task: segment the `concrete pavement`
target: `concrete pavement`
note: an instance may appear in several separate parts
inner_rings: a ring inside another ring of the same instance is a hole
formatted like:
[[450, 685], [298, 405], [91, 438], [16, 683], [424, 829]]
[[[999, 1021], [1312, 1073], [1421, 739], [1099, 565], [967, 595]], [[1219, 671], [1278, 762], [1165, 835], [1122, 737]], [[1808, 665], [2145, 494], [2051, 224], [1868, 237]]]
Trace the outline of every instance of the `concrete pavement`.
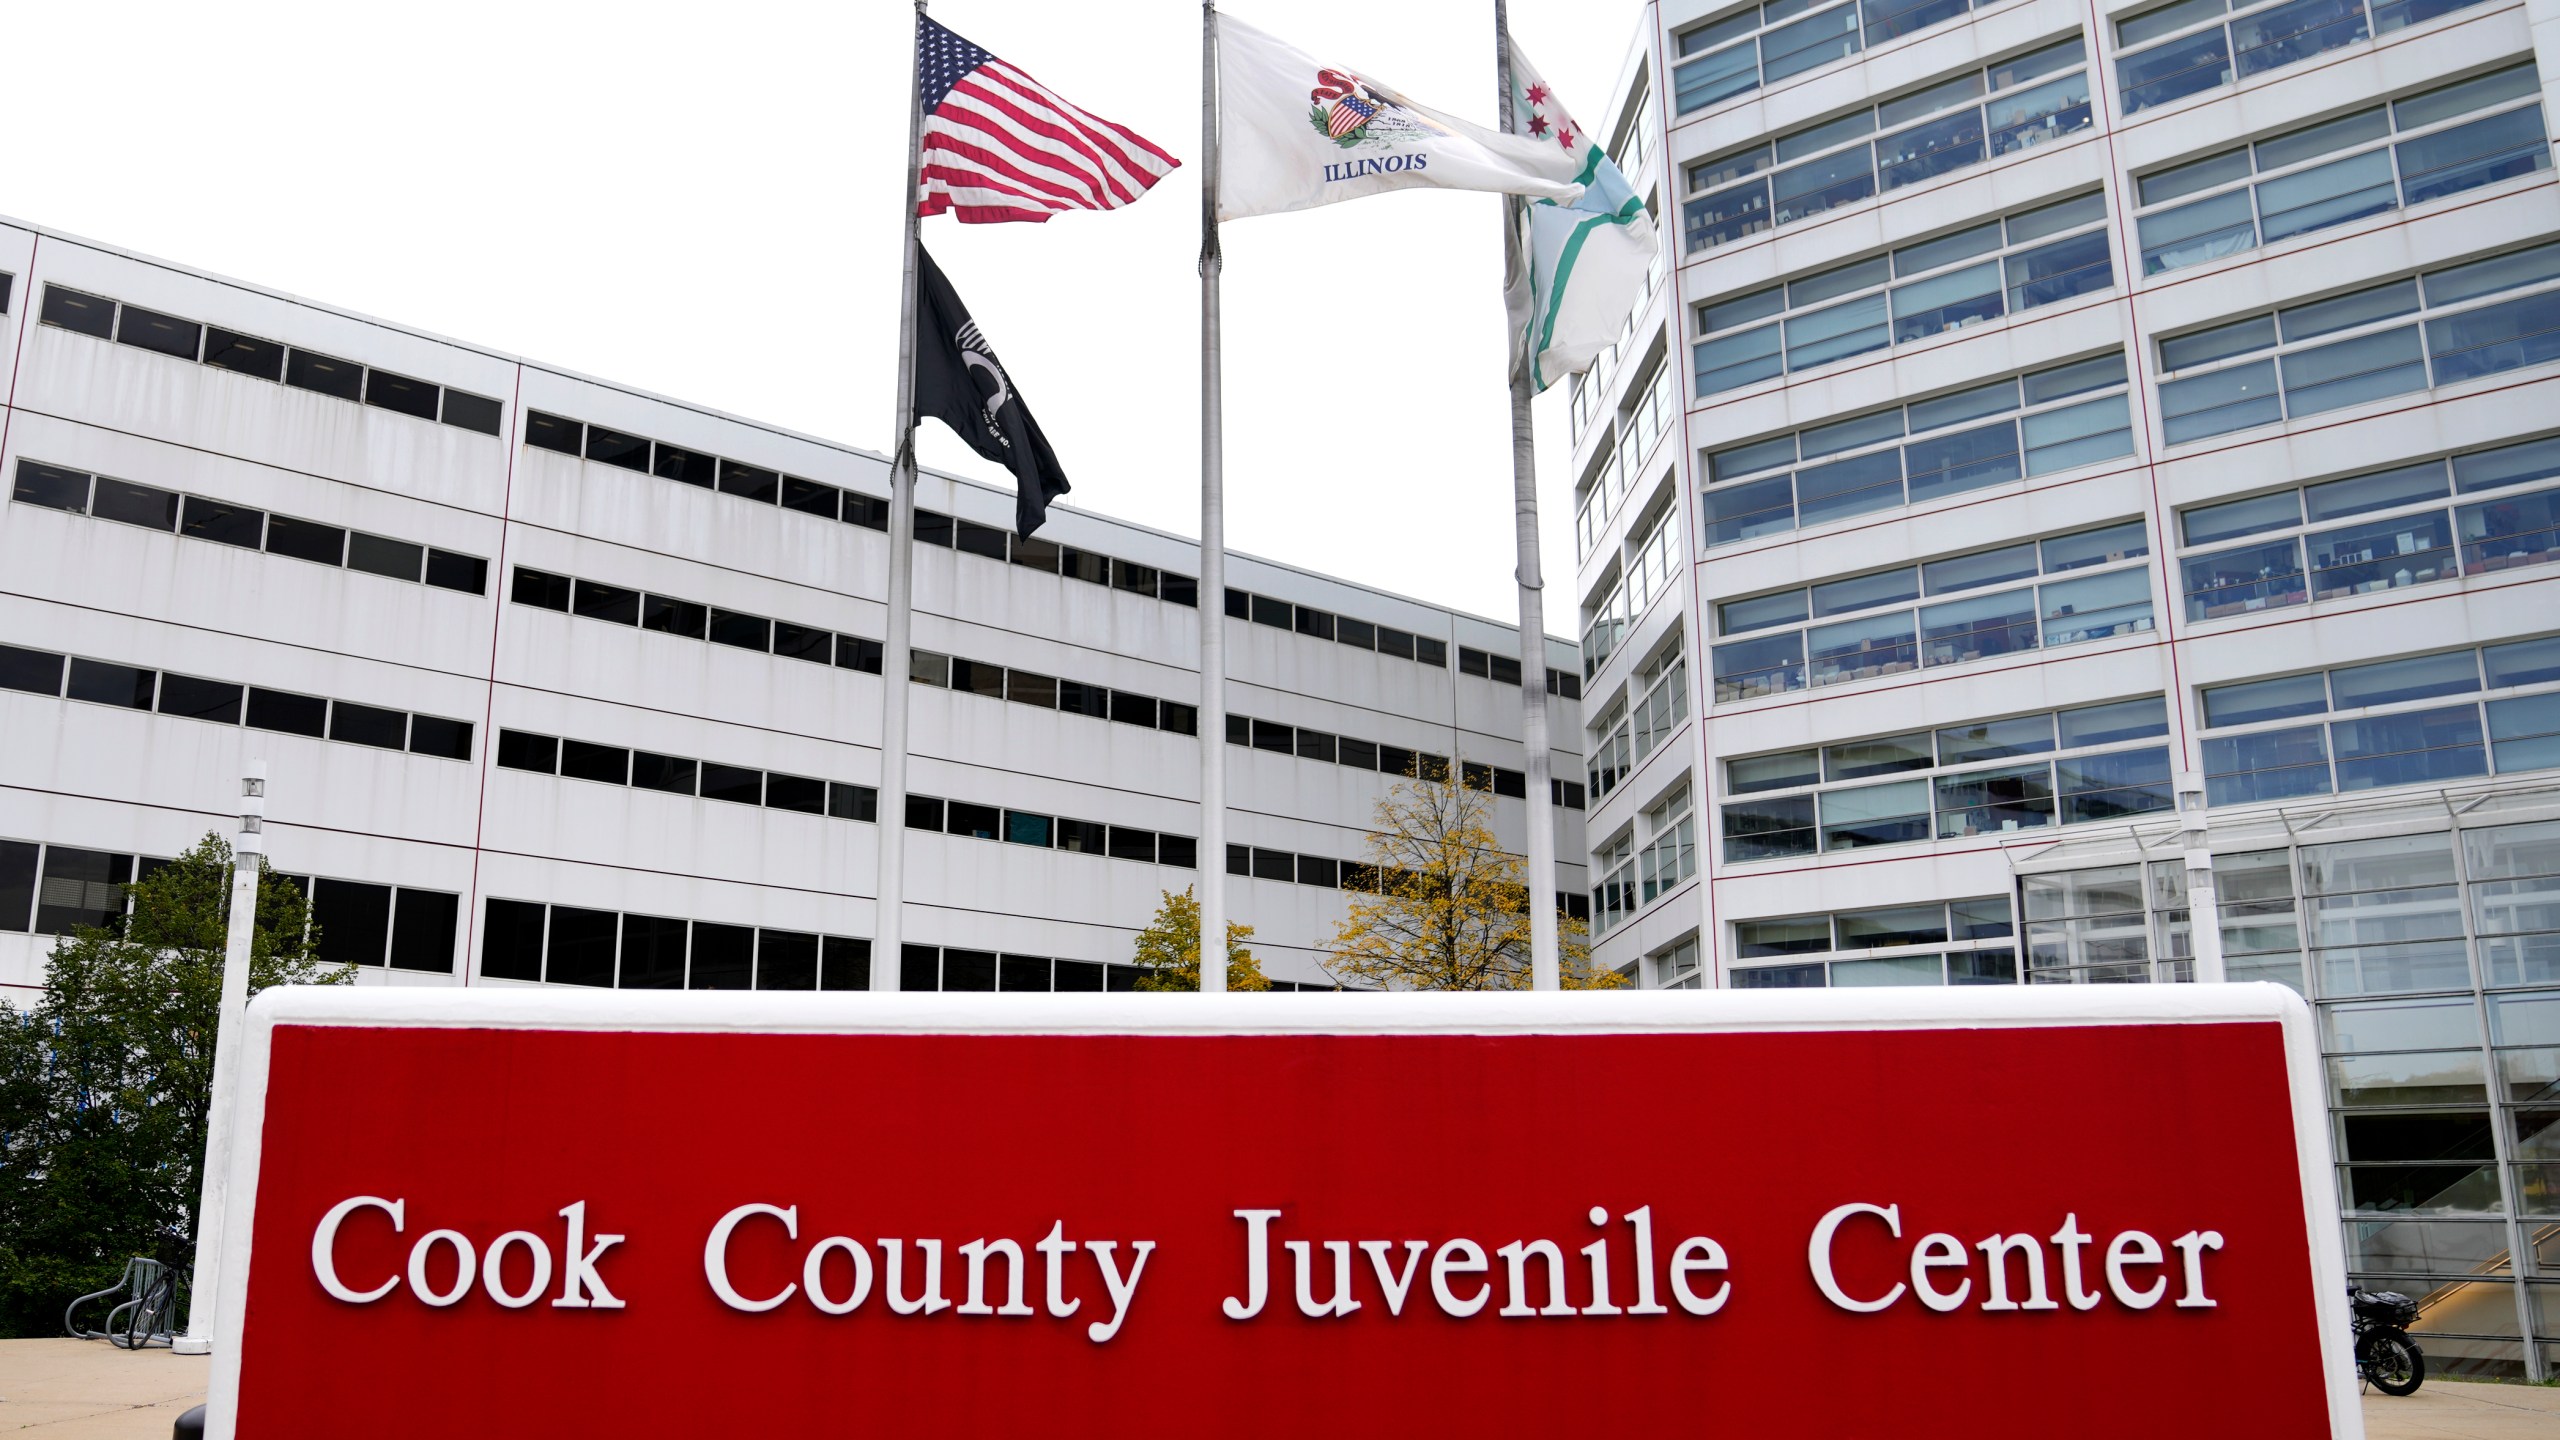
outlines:
[[[26, 1435], [31, 1440], [167, 1440], [176, 1416], [203, 1400], [210, 1361], [201, 1357], [177, 1357], [162, 1349], [129, 1354], [99, 1342], [41, 1339], [0, 1341], [0, 1435]], [[2397, 1400], [2371, 1392], [2363, 1400], [2369, 1440], [2560, 1440], [2560, 1388], [2490, 1385], [2430, 1380], [2415, 1396]]]

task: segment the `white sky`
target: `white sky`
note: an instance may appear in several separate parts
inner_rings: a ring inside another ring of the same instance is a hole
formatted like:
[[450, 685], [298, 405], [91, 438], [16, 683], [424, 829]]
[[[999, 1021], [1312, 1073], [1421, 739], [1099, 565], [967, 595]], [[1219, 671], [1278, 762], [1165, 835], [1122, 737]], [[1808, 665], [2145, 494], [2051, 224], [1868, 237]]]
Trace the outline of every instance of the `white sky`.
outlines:
[[[11, 108], [37, 126], [11, 154], [0, 214], [790, 428], [885, 452], [892, 423], [910, 7], [903, 3], [573, 4], [453, 0], [431, 7], [193, 0], [186, 4], [25, 6], [10, 14]], [[1502, 619], [1516, 614], [1496, 197], [1424, 191], [1227, 225], [1223, 229], [1229, 545]], [[1072, 504], [1190, 535], [1198, 534], [1199, 8], [1182, 0], [942, 0], [934, 17], [1095, 112], [1132, 126], [1186, 163], [1130, 209], [1029, 225], [926, 224], [926, 241], [1012, 369], [1076, 485]], [[1493, 124], [1492, 0], [1238, 0], [1231, 12], [1323, 60], [1361, 68], [1429, 103]], [[1513, 32], [1578, 117], [1597, 125], [1640, 14], [1633, 1], [1513, 0]], [[1573, 632], [1566, 415], [1561, 384], [1539, 403], [1550, 632]], [[1007, 481], [936, 425], [920, 441], [925, 464]]]

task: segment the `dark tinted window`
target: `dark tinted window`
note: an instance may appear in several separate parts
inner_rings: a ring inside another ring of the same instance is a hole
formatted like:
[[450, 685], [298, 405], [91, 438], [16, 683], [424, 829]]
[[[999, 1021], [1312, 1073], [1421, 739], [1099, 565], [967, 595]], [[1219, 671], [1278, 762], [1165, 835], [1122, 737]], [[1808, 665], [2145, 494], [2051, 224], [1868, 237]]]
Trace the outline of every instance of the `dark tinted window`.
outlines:
[[390, 374], [376, 369], [368, 373], [365, 396], [367, 404], [428, 420], [437, 420], [439, 413], [439, 387], [419, 380]]
[[947, 803], [946, 833], [982, 839], [997, 839], [1001, 821], [998, 807], [955, 800]]
[[267, 547], [270, 553], [337, 567], [343, 563], [347, 533], [340, 528], [283, 516], [274, 516], [270, 521], [266, 535]]
[[1057, 704], [1057, 681], [1052, 677], [1020, 670], [1011, 670], [1007, 672], [1006, 696], [1013, 701], [1045, 709], [1055, 709]]
[[737, 495], [756, 501], [772, 503], [779, 497], [780, 478], [777, 472], [732, 461], [723, 460], [720, 467], [718, 487], [722, 493]]
[[815, 815], [825, 813], [827, 784], [821, 780], [778, 773], [768, 773], [766, 777], [765, 803], [768, 807]]
[[1230, 588], [1225, 590], [1224, 613], [1231, 618], [1250, 619], [1250, 596], [1238, 589]]
[[1164, 572], [1160, 575], [1159, 588], [1159, 597], [1168, 602], [1196, 608], [1198, 603], [1197, 581], [1195, 577]]
[[875, 497], [847, 492], [844, 496], [841, 517], [845, 522], [885, 532], [888, 524], [888, 506], [886, 501]]
[[708, 608], [700, 604], [656, 595], [648, 595], [643, 606], [642, 623], [644, 628], [700, 640], [707, 634]]
[[630, 755], [627, 749], [572, 739], [562, 741], [560, 773], [565, 777], [615, 785], [627, 785], [630, 773]]
[[1055, 820], [1049, 816], [1028, 812], [1007, 810], [1004, 819], [1003, 840], [1008, 843], [1044, 848], [1053, 847], [1055, 838]]
[[1254, 594], [1250, 598], [1251, 620], [1255, 623], [1285, 630], [1294, 628], [1293, 608], [1288, 602]]
[[393, 968], [428, 973], [452, 973], [459, 897], [450, 893], [403, 888], [397, 892], [392, 928], [390, 962]]
[[1256, 848], [1251, 851], [1251, 874], [1253, 878], [1289, 882], [1296, 878], [1295, 856], [1288, 852]]
[[631, 784], [635, 787], [689, 796], [697, 792], [697, 763], [689, 758], [662, 755], [636, 750], [632, 754]]
[[512, 597], [515, 603], [566, 612], [570, 607], [571, 586], [569, 578], [518, 566], [514, 574]]
[[1152, 831], [1116, 826], [1109, 829], [1108, 852], [1113, 858], [1153, 863], [1156, 857], [1156, 835]]
[[420, 581], [424, 560], [424, 547], [417, 544], [356, 532], [350, 534], [347, 561], [349, 568], [412, 582]]
[[1491, 792], [1494, 782], [1493, 767], [1479, 762], [1463, 762], [1461, 766], [1461, 783], [1468, 789]]
[[689, 988], [743, 990], [751, 987], [755, 954], [756, 931], [749, 927], [696, 922], [692, 927], [690, 964], [687, 983]]
[[871, 980], [871, 941], [828, 936], [823, 938], [820, 988], [831, 991], [856, 991], [869, 989]]
[[1158, 723], [1160, 728], [1168, 732], [1186, 735], [1197, 735], [1198, 720], [1196, 707], [1163, 700], [1159, 705]]
[[79, 513], [86, 513], [91, 479], [87, 474], [21, 459], [12, 498], [20, 502]]
[[1493, 655], [1490, 659], [1491, 679], [1500, 684], [1519, 685], [1523, 679], [1520, 662], [1515, 658]]
[[766, 618], [713, 608], [710, 613], [709, 639], [714, 643], [763, 652], [771, 650], [771, 624]]
[[382, 966], [386, 961], [393, 893], [389, 886], [325, 878], [315, 881], [311, 904], [312, 921], [319, 932], [318, 957], [331, 963]]
[[951, 516], [919, 509], [914, 513], [916, 543], [948, 548], [953, 544], [953, 521]]
[[1298, 883], [1334, 888], [1338, 885], [1338, 862], [1328, 858], [1300, 855], [1297, 859], [1296, 879]]
[[184, 503], [181, 531], [192, 537], [254, 549], [261, 547], [265, 516], [263, 512], [208, 500], [200, 496], [187, 496]]
[[406, 749], [408, 717], [406, 713], [337, 701], [332, 708], [330, 738], [344, 742], [397, 750]]
[[198, 324], [125, 303], [122, 307], [117, 339], [122, 343], [191, 361], [197, 358], [201, 346], [202, 330]]
[[1494, 792], [1504, 797], [1526, 799], [1526, 777], [1523, 772], [1507, 769], [1499, 769], [1494, 773]]
[[65, 660], [62, 655], [0, 645], [0, 688], [51, 696], [61, 695]]
[[1055, 990], [1063, 992], [1100, 992], [1104, 990], [1104, 965], [1098, 962], [1059, 959], [1054, 962], [1053, 983]]
[[833, 519], [838, 515], [839, 493], [834, 487], [796, 477], [785, 476], [782, 483], [781, 501], [785, 508]]
[[237, 724], [241, 720], [244, 687], [238, 683], [198, 678], [171, 673], [162, 676], [158, 702], [159, 713], [225, 724]]
[[153, 707], [157, 676], [155, 671], [74, 657], [71, 661], [67, 694], [70, 699], [121, 707], [147, 710]]
[[1458, 657], [1460, 673], [1481, 677], [1485, 677], [1489, 675], [1488, 663], [1490, 657], [1484, 652], [1461, 646]]
[[993, 953], [952, 948], [942, 952], [941, 988], [946, 991], [986, 992], [996, 990], [996, 957]]
[[1113, 583], [1116, 588], [1152, 598], [1157, 592], [1157, 572], [1153, 567], [1136, 564], [1123, 560], [1114, 560], [1113, 565]]
[[1411, 776], [1415, 773], [1416, 757], [1412, 750], [1382, 744], [1377, 747], [1379, 772], [1395, 776]]
[[363, 381], [363, 367], [355, 363], [296, 348], [289, 352], [285, 375], [285, 384], [351, 401], [360, 399]]
[[443, 392], [442, 421], [447, 424], [493, 436], [502, 433], [502, 402], [497, 400], [447, 388]]
[[545, 978], [551, 982], [595, 986], [611, 986], [614, 979], [618, 918], [617, 914], [554, 905], [550, 912]]
[[883, 657], [881, 642], [850, 636], [837, 636], [835, 663], [840, 667], [857, 670], [876, 675], [882, 673]]
[[959, 519], [956, 523], [956, 543], [959, 550], [992, 559], [1003, 560], [1007, 558], [1006, 532], [988, 526]]
[[97, 517], [169, 532], [177, 528], [181, 499], [176, 493], [154, 487], [101, 476], [91, 500], [91, 513]]
[[1377, 628], [1376, 635], [1377, 642], [1376, 647], [1379, 652], [1400, 658], [1413, 659], [1415, 655], [1415, 637], [1408, 633], [1382, 626]]
[[1340, 643], [1363, 649], [1375, 649], [1374, 627], [1368, 622], [1341, 615], [1337, 619], [1336, 640]]
[[115, 302], [66, 289], [58, 285], [47, 285], [40, 318], [45, 323], [109, 340], [113, 336]]
[[1111, 718], [1118, 722], [1154, 728], [1157, 704], [1153, 697], [1114, 691], [1111, 697]]
[[1059, 570], [1060, 548], [1053, 542], [1035, 538], [1027, 539], [1017, 537], [1012, 541], [1011, 562], [1046, 573], [1055, 573]]
[[1097, 822], [1061, 818], [1057, 822], [1057, 848], [1065, 851], [1100, 854], [1106, 851], [1108, 844], [1107, 827]]
[[556, 738], [502, 729], [498, 737], [495, 759], [499, 766], [549, 774], [557, 771], [560, 744]]
[[283, 372], [284, 347], [275, 342], [208, 326], [202, 363], [272, 381], [281, 380]]
[[647, 439], [626, 434], [591, 424], [586, 427], [585, 458], [630, 470], [646, 472], [649, 467], [650, 443]]
[[660, 477], [703, 488], [712, 488], [716, 482], [719, 463], [715, 457], [684, 449], [661, 442], [655, 446], [653, 473]]
[[818, 986], [819, 937], [813, 934], [762, 929], [758, 934], [754, 988], [761, 990], [815, 990]]
[[133, 879], [133, 857], [73, 849], [56, 844], [45, 848], [41, 886], [38, 893], [35, 928], [40, 933], [63, 934], [78, 926], [110, 927], [118, 923], [126, 910], [126, 896], [122, 887]]
[[1295, 749], [1292, 727], [1274, 722], [1256, 719], [1252, 721], [1252, 743], [1254, 748], [1284, 755], [1293, 754]]
[[1050, 989], [1050, 961], [1045, 957], [1024, 956], [1008, 954], [1001, 957], [999, 975], [1000, 988], [1006, 992], [1019, 991], [1045, 992]]
[[683, 987], [688, 923], [679, 918], [636, 915], [622, 916], [620, 987], [643, 989], [674, 989]]
[[415, 714], [411, 718], [409, 751], [414, 754], [468, 761], [471, 757], [471, 739], [474, 728], [471, 722]]
[[526, 418], [526, 444], [572, 455], [582, 454], [581, 422], [537, 412], [528, 412]]
[[834, 646], [834, 635], [830, 632], [777, 620], [773, 633], [773, 653], [825, 665], [831, 662]]
[[251, 727], [318, 738], [325, 735], [327, 701], [321, 698], [253, 688], [249, 689], [246, 713], [247, 724]]
[[747, 805], [762, 804], [764, 775], [761, 771], [703, 761], [700, 767], [701, 794], [703, 798]]
[[1333, 764], [1337, 754], [1335, 737], [1326, 733], [1299, 728], [1296, 732], [1296, 752], [1299, 757]]
[[901, 946], [900, 965], [900, 987], [903, 991], [920, 993], [939, 990], [939, 952], [935, 947], [909, 944]]
[[1298, 633], [1321, 639], [1330, 640], [1334, 638], [1336, 617], [1329, 613], [1303, 606], [1295, 608], [1295, 627]]
[[581, 578], [575, 581], [574, 612], [581, 616], [627, 625], [637, 623], [639, 618], [640, 598], [638, 591], [605, 585]]
[[1108, 719], [1112, 694], [1106, 688], [1063, 679], [1057, 682], [1058, 708], [1066, 712]]
[[487, 561], [481, 558], [431, 548], [428, 552], [425, 574], [425, 584], [476, 595], [486, 593]]
[[485, 921], [480, 973], [487, 977], [534, 981], [542, 979], [542, 951], [545, 907], [539, 904], [491, 898], [484, 904]]
[[1159, 836], [1158, 863], [1169, 867], [1196, 868], [1197, 842], [1195, 838], [1167, 834]]
[[906, 801], [905, 828], [937, 832], [943, 828], [943, 801], [938, 798], [910, 794]]
[[828, 784], [828, 814], [834, 818], [864, 822], [875, 822], [877, 815], [877, 792], [870, 787], [834, 782]]

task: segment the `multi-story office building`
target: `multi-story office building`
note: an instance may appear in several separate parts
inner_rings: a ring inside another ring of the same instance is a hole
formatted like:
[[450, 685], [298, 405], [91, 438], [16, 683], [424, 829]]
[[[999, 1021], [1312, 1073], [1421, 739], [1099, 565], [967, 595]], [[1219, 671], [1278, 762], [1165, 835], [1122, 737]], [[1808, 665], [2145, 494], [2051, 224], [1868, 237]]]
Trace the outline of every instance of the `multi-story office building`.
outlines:
[[[0, 475], [0, 986], [37, 982], [54, 934], [122, 910], [121, 880], [233, 822], [242, 760], [266, 759], [268, 847], [279, 868], [311, 879], [323, 954], [385, 981], [809, 989], [865, 986], [883, 833], [907, 846], [904, 988], [1072, 990], [1126, 986], [1134, 933], [1207, 862], [1227, 864], [1233, 913], [1276, 982], [1330, 989], [1318, 952], [1357, 887], [1372, 808], [1399, 774], [1443, 769], [1490, 791], [1495, 830], [1516, 853], [1526, 844], [1515, 631], [1437, 606], [1241, 555], [1203, 611], [1194, 542], [1062, 507], [1035, 541], [1013, 539], [1009, 493], [930, 473], [920, 483], [909, 808], [894, 831], [877, 815], [887, 476], [882, 457], [21, 225], [0, 225]], [[1199, 855], [1199, 744], [1230, 741], [1231, 853]], [[1198, 630], [1228, 625], [1230, 734], [1196, 734]], [[1555, 727], [1568, 743], [1582, 730], [1572, 645], [1553, 641]], [[1579, 779], [1560, 787], [1559, 855], [1582, 856]], [[1577, 898], [1588, 888], [1577, 862], [1558, 883]]]
[[[1598, 954], [1657, 986], [1990, 985], [2266, 978], [2301, 990], [2319, 1013], [2353, 1271], [2424, 1299], [2424, 1343], [2437, 1366], [2542, 1376], [2560, 1366], [2560, 377], [2560, 220], [2537, 39], [2558, 13], [2541, 0], [1982, 0], [1666, 0], [1650, 6], [1611, 110], [1617, 154], [1664, 221], [1665, 263], [1616, 352], [1573, 399]], [[2219, 947], [2191, 942], [2189, 900], [2217, 903]], [[2160, 1078], [2085, 1076], [2096, 1124], [2108, 1089]]]

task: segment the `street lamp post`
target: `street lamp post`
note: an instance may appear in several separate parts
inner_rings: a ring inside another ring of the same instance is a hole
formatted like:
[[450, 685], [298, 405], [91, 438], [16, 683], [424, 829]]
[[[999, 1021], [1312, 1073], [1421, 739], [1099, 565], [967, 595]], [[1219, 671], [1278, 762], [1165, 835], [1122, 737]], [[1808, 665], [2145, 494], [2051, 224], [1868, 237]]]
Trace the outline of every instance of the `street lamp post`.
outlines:
[[226, 1213], [234, 1101], [238, 1087], [237, 1053], [248, 991], [258, 889], [264, 849], [263, 819], [266, 773], [263, 759], [244, 764], [239, 801], [239, 827], [235, 840], [222, 989], [216, 1024], [215, 1055], [186, 1331], [172, 1343], [178, 1354], [205, 1354], [211, 1352], [221, 1274], [221, 1254]]

